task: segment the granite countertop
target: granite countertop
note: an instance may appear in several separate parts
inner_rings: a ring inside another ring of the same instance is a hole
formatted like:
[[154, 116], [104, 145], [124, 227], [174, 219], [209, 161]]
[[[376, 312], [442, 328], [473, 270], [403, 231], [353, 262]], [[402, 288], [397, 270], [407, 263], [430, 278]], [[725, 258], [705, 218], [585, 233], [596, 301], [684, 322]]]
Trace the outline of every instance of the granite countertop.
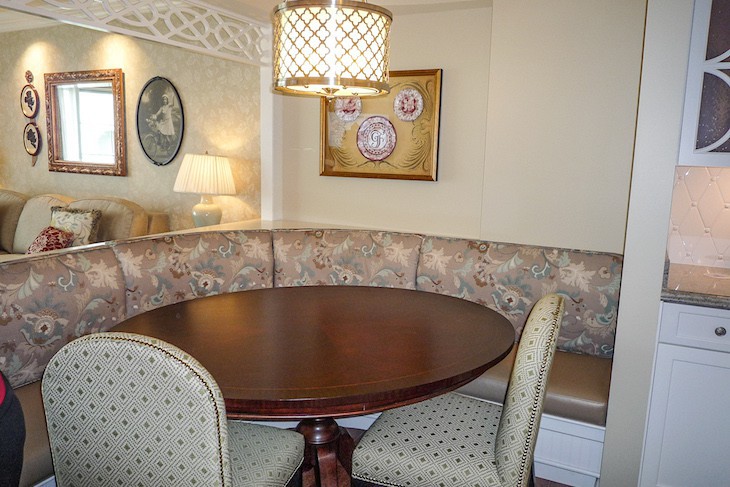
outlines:
[[730, 309], [730, 269], [692, 265], [671, 263], [667, 261], [665, 266], [664, 283], [661, 296], [662, 301], [683, 304], [724, 309]]

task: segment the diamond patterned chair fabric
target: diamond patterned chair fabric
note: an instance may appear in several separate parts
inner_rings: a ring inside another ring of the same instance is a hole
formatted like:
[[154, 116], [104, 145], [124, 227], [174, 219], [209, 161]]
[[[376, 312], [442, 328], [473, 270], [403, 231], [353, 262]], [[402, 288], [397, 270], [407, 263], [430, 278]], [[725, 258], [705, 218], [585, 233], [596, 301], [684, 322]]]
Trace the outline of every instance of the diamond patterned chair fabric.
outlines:
[[556, 341], [564, 310], [563, 298], [556, 294], [549, 294], [539, 300], [531, 311], [522, 335], [510, 379], [504, 406], [475, 399], [456, 393], [450, 393], [422, 402], [384, 412], [362, 437], [353, 454], [353, 478], [375, 485], [411, 487], [459, 486], [482, 487], [523, 487], [530, 484], [533, 457], [542, 410], [546, 384], [556, 347]]
[[56, 480], [58, 486], [216, 486], [284, 486], [297, 472], [303, 459], [304, 439], [297, 432], [227, 420], [223, 397], [214, 379], [199, 362], [178, 348], [161, 340], [128, 333], [97, 333], [77, 339], [63, 347], [49, 362], [42, 379], [42, 391]]

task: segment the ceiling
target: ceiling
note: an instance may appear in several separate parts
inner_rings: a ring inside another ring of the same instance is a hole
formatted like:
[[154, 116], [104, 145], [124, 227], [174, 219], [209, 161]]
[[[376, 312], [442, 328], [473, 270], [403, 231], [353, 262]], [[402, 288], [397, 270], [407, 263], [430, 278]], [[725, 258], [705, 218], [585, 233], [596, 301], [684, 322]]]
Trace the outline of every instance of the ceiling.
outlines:
[[[390, 9], [394, 15], [436, 11], [483, 7], [492, 5], [492, 0], [375, 0], [368, 2]], [[284, 0], [204, 0], [205, 3], [233, 12], [245, 15], [254, 19], [268, 22], [275, 7]]]
[[[395, 18], [399, 15], [487, 7], [492, 6], [492, 0], [377, 0], [369, 2], [391, 10]], [[201, 2], [263, 22], [269, 22], [274, 8], [283, 0], [205, 0]], [[51, 25], [54, 21], [40, 17], [0, 8], [0, 32], [5, 32], [30, 29]]]

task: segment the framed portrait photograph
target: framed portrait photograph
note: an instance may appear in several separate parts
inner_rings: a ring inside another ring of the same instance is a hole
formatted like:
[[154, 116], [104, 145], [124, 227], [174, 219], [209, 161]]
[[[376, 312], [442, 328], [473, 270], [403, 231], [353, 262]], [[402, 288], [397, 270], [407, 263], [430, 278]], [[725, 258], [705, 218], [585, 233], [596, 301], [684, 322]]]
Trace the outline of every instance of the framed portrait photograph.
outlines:
[[320, 175], [336, 176], [437, 181], [439, 123], [442, 69], [426, 70], [394, 71], [389, 72], [391, 90], [387, 95], [375, 97], [341, 97], [321, 100], [321, 128]]
[[147, 82], [140, 93], [137, 108], [137, 130], [140, 143], [145, 154], [150, 161], [156, 165], [165, 165], [171, 162], [177, 154], [181, 145], [184, 129], [184, 117], [182, 104], [178, 92], [170, 81], [161, 77], [154, 77]]
[[27, 153], [32, 156], [36, 156], [39, 152], [41, 147], [41, 138], [40, 133], [36, 124], [32, 122], [26, 124], [23, 133], [23, 139], [24, 147]]
[[26, 84], [21, 91], [20, 103], [22, 111], [25, 117], [30, 118], [34, 118], [39, 110], [38, 104], [39, 100], [38, 93], [32, 85]]

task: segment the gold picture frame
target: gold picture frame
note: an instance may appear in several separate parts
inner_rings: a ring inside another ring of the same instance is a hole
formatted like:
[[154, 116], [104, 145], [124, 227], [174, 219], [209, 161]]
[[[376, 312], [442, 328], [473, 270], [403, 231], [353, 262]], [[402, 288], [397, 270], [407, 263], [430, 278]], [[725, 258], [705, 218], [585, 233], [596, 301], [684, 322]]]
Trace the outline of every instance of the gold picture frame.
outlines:
[[391, 89], [388, 95], [369, 98], [322, 98], [320, 114], [321, 126], [320, 175], [333, 176], [437, 181], [440, 105], [442, 69], [422, 70], [394, 71], [389, 72]]

